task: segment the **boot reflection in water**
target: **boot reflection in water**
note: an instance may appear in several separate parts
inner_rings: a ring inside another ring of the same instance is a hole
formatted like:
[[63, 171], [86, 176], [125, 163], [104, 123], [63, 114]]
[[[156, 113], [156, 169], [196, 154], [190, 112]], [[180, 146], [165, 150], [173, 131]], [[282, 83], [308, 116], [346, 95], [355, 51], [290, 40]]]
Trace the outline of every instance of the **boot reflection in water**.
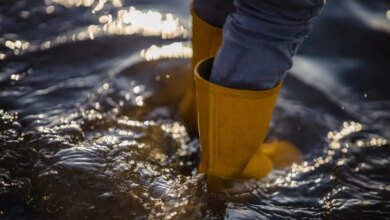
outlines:
[[266, 136], [278, 94], [287, 71], [292, 67], [292, 58], [309, 32], [311, 19], [318, 14], [324, 4], [324, 0], [236, 0], [232, 1], [222, 0], [194, 0], [191, 8], [193, 19], [193, 59], [195, 86], [189, 89], [181, 105], [181, 113], [187, 124], [194, 127], [197, 119], [201, 146], [201, 160], [198, 171], [208, 175], [224, 179], [259, 179], [268, 174], [273, 167], [279, 168], [289, 165], [300, 158], [300, 151], [291, 143], [284, 141], [274, 141], [270, 143], [263, 143]]

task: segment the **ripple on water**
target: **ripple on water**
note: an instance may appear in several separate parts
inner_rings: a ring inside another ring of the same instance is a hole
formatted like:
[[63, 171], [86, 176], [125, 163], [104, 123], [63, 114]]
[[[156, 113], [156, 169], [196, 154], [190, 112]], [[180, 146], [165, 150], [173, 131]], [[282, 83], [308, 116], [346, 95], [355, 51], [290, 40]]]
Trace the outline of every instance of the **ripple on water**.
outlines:
[[[337, 103], [332, 95], [320, 92], [316, 87], [291, 75], [287, 78], [271, 124], [270, 138], [285, 138], [297, 143], [305, 153], [305, 160], [282, 170], [275, 170], [266, 178], [259, 181], [233, 182], [222, 182], [223, 190], [211, 191], [205, 176], [196, 172], [199, 156], [199, 144], [196, 137], [191, 137], [177, 115], [177, 105], [187, 85], [189, 59], [192, 53], [187, 39], [188, 29], [181, 18], [174, 14], [142, 9], [147, 6], [133, 7], [134, 1], [61, 0], [29, 2], [21, 0], [9, 7], [4, 4], [0, 7], [4, 35], [0, 36], [0, 153], [0, 218], [13, 219], [133, 219], [162, 218], [186, 219], [210, 218], [277, 219], [291, 218], [330, 219], [381, 219], [390, 216], [390, 162], [389, 137], [375, 127], [375, 123], [358, 114], [353, 117], [346, 111], [348, 105]], [[324, 78], [328, 72], [304, 58], [296, 60], [303, 64], [301, 75], [312, 77], [325, 88], [330, 84], [306, 72], [314, 71]], [[386, 100], [381, 100], [359, 109], [370, 110], [373, 119], [386, 119]], [[158, 4], [157, 8], [167, 11], [174, 10], [184, 2], [171, 0], [172, 9]], [[368, 40], [381, 38], [365, 29], [358, 29], [369, 36]], [[331, 58], [340, 58], [343, 52], [338, 51]], [[375, 67], [380, 60], [367, 51], [375, 60]], [[371, 77], [375, 70], [367, 64]], [[325, 29], [336, 26], [325, 22]], [[371, 99], [379, 91], [369, 92]], [[339, 22], [348, 20], [330, 18]], [[334, 51], [320, 50], [325, 54]]]

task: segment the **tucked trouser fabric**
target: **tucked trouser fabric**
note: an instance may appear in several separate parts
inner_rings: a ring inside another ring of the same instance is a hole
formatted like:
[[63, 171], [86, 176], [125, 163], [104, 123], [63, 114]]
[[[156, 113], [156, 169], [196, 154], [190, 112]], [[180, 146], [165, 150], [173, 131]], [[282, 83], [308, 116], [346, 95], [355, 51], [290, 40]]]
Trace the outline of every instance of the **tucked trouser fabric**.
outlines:
[[221, 28], [224, 24], [228, 15], [232, 14], [235, 10], [235, 8], [233, 4], [233, 0], [194, 0], [193, 3], [194, 10], [196, 11], [197, 15], [203, 19], [203, 20], [211, 25]]
[[194, 0], [194, 8], [201, 18], [213, 25], [218, 26], [223, 26], [223, 42], [215, 58], [210, 80], [212, 82], [226, 87], [238, 89], [261, 90], [272, 88], [285, 78], [287, 70], [291, 68], [292, 64], [292, 58], [296, 53], [300, 45], [309, 32], [311, 19], [318, 14], [326, 0], [236, 0], [232, 1], [226, 0]]

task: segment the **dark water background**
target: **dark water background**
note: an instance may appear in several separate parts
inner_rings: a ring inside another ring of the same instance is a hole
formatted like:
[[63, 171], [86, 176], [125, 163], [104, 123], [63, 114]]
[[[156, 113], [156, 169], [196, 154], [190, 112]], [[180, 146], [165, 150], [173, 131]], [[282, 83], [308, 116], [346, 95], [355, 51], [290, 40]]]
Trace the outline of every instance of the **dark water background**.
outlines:
[[315, 20], [313, 30], [300, 52], [282, 90], [270, 128], [269, 139], [284, 139], [294, 142], [305, 154], [305, 160], [283, 170], [276, 170], [263, 180], [236, 184], [227, 193], [217, 194], [207, 192], [205, 176], [196, 174], [199, 146], [197, 138], [189, 136], [177, 113], [177, 104], [185, 88], [191, 54], [188, 1], [116, 0], [1, 0], [0, 5], [0, 204], [0, 219], [185, 219], [204, 218], [253, 219], [390, 219], [390, 75], [390, 3], [386, 0], [329, 0], [320, 17]]

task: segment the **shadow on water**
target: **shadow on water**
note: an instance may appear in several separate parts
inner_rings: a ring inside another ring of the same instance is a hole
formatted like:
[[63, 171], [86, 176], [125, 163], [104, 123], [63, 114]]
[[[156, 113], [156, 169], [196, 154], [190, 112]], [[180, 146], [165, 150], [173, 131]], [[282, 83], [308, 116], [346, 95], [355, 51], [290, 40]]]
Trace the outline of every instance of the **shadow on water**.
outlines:
[[31, 2], [23, 1], [0, 3], [0, 124], [0, 216], [4, 219], [55, 219], [202, 218], [258, 218], [281, 219], [287, 218], [334, 219], [384, 219], [390, 216], [390, 176], [389, 119], [390, 95], [387, 88], [390, 50], [389, 38], [390, 22], [385, 15], [390, 6], [386, 1], [329, 1], [321, 16], [315, 22], [313, 31], [295, 61], [295, 65], [285, 82], [271, 124], [268, 139], [284, 139], [295, 143], [305, 153], [304, 160], [283, 170], [275, 170], [263, 180], [232, 183], [224, 194], [208, 193], [205, 177], [195, 172], [200, 156], [198, 139], [189, 135], [177, 112], [178, 103], [188, 85], [190, 56], [187, 2], [171, 0], [163, 4], [148, 1], [124, 2], [118, 0], [106, 1], [88, 1], [52, 0]]

